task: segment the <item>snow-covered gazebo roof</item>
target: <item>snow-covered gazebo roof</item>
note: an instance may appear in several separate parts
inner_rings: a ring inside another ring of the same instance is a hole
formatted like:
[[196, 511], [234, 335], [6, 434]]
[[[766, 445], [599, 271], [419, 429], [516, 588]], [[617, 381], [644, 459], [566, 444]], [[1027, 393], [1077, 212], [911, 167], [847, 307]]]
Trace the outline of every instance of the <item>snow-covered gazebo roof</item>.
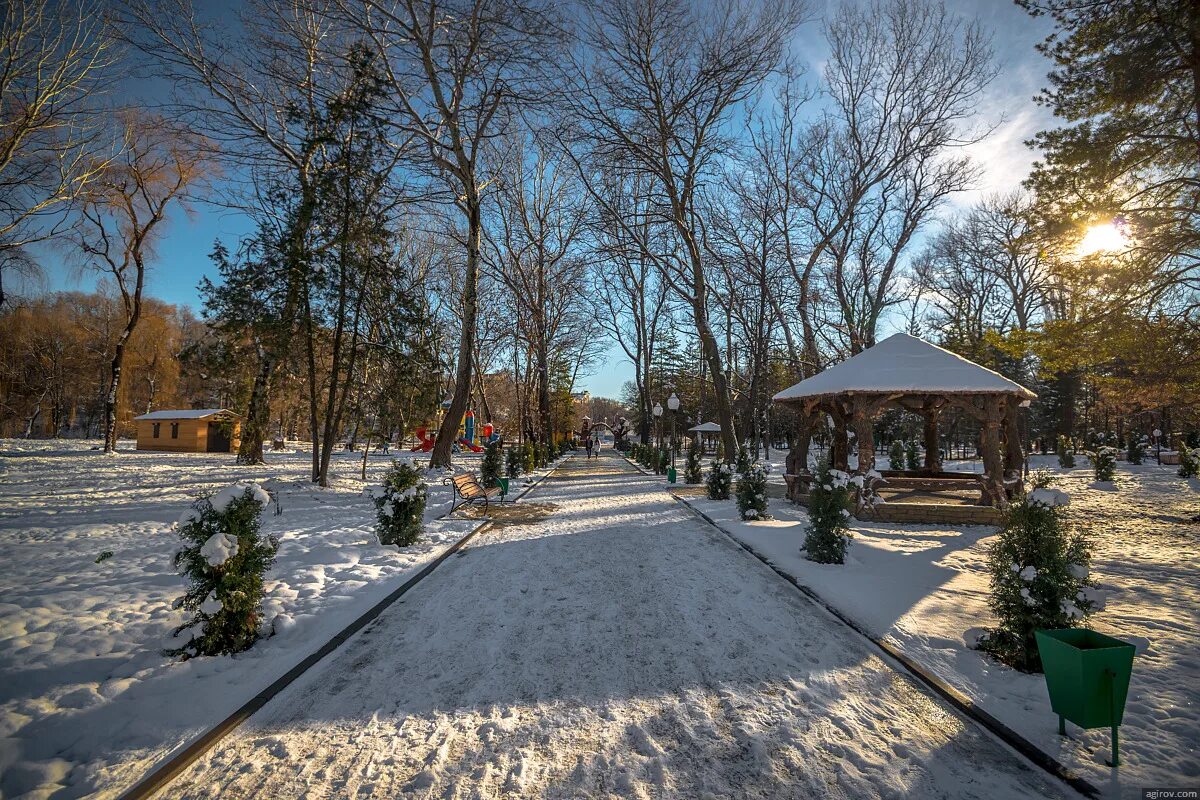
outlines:
[[713, 433], [721, 433], [721, 427], [719, 424], [712, 422], [704, 422], [690, 428], [688, 432]]
[[993, 371], [919, 338], [903, 333], [898, 333], [856, 355], [776, 394], [773, 400], [784, 402], [848, 394], [997, 395], [1016, 395], [1027, 401], [1036, 397], [1033, 392]]

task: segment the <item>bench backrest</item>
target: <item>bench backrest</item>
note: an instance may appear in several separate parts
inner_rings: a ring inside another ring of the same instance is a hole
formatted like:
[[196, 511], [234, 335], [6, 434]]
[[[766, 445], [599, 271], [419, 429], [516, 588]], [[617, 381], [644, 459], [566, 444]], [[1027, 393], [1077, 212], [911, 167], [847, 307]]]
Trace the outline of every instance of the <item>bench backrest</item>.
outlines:
[[476, 479], [474, 475], [469, 473], [453, 476], [452, 481], [459, 494], [465, 497], [470, 497], [479, 495], [483, 493], [483, 488]]

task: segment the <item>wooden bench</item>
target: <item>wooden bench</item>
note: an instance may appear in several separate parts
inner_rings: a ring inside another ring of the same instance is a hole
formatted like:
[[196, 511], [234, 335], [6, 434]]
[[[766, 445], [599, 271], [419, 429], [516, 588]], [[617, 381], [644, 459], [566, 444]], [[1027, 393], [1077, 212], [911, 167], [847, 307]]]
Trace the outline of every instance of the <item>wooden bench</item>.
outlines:
[[454, 476], [448, 481], [453, 488], [452, 505], [449, 515], [453, 515], [456, 509], [482, 500], [486, 513], [490, 499], [501, 494], [500, 487], [484, 488], [472, 473], [463, 473]]

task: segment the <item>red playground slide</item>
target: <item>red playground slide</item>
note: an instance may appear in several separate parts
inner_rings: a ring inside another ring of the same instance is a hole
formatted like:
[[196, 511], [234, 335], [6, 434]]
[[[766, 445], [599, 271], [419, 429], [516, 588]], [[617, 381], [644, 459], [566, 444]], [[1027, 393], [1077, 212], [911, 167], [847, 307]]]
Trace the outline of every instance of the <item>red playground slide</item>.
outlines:
[[458, 440], [458, 444], [462, 446], [467, 448], [473, 452], [481, 452], [485, 449], [481, 446], [471, 444], [466, 438], [461, 438], [463, 439]]
[[424, 426], [416, 429], [415, 434], [420, 443], [416, 446], [411, 448], [411, 451], [429, 452], [433, 448], [435, 441], [435, 437], [427, 435], [427, 430]]

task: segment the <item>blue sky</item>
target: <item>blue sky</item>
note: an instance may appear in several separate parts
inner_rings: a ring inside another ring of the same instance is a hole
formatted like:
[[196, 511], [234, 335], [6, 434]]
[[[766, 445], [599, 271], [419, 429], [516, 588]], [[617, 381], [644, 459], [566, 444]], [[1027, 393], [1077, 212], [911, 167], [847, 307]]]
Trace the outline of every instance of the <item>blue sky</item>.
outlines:
[[[1033, 48], [1050, 30], [1044, 19], [1033, 19], [1009, 0], [948, 0], [947, 7], [966, 17], [976, 17], [991, 33], [1000, 71], [979, 108], [980, 120], [997, 127], [990, 137], [968, 150], [982, 168], [982, 179], [976, 189], [956, 197], [949, 208], [969, 206], [984, 193], [1014, 189], [1026, 175], [1035, 155], [1023, 144], [1036, 131], [1053, 124], [1049, 112], [1031, 101], [1044, 82], [1050, 63]], [[240, 214], [195, 203], [190, 214], [177, 213], [170, 219], [157, 246], [157, 256], [147, 280], [149, 294], [171, 303], [190, 306], [198, 311], [197, 284], [202, 276], [215, 277], [208, 255], [216, 238], [235, 250], [238, 239], [250, 232], [250, 223]], [[618, 397], [625, 382], [632, 379], [632, 366], [615, 345], [592, 368], [579, 387], [599, 396]], [[43, 247], [37, 252], [46, 274], [43, 290], [92, 289], [97, 278], [66, 262], [64, 251]], [[793, 44], [792, 53], [809, 64], [809, 78], [818, 74], [826, 51], [817, 20], [802, 26]]]

